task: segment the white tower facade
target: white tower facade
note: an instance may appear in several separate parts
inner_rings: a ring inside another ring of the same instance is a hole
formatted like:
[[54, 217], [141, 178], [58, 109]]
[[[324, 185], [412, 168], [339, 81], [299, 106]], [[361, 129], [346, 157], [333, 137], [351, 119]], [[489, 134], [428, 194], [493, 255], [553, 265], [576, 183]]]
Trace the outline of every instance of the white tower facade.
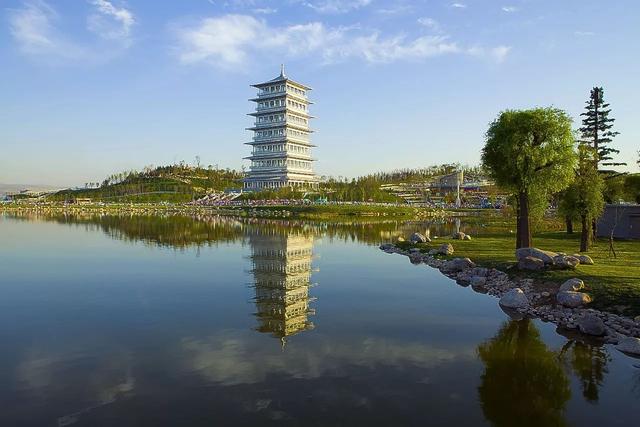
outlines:
[[288, 78], [285, 74], [283, 65], [279, 76], [267, 82], [251, 85], [259, 90], [257, 96], [249, 101], [257, 102], [255, 112], [248, 114], [256, 118], [254, 126], [247, 129], [254, 132], [253, 140], [246, 144], [252, 146], [251, 156], [247, 157], [251, 162], [248, 174], [244, 181], [244, 190], [257, 191], [265, 189], [276, 189], [288, 186], [294, 187], [317, 188], [318, 180], [313, 171], [313, 159], [311, 155], [311, 132], [309, 122], [312, 117], [309, 113], [309, 104], [308, 93], [312, 88]]

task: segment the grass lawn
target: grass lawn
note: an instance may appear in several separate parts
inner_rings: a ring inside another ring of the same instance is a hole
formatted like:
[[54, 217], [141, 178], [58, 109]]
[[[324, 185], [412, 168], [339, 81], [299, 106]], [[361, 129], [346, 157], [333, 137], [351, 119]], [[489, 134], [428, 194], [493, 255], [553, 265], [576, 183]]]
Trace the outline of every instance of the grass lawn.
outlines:
[[[497, 268], [517, 277], [530, 277], [542, 282], [560, 283], [569, 278], [577, 277], [585, 281], [586, 291], [594, 298], [591, 307], [632, 316], [640, 316], [640, 241], [614, 241], [617, 258], [609, 254], [608, 241], [598, 241], [587, 254], [594, 260], [595, 265], [579, 265], [576, 270], [551, 270], [540, 272], [521, 272], [515, 268], [515, 234], [505, 233], [477, 237], [464, 241], [441, 238], [429, 244], [422, 245], [425, 249], [434, 247], [446, 242], [452, 243], [455, 250], [453, 257], [468, 257], [479, 265]], [[537, 248], [570, 254], [578, 253], [581, 233], [568, 234], [563, 232], [544, 232], [534, 235], [533, 244]]]

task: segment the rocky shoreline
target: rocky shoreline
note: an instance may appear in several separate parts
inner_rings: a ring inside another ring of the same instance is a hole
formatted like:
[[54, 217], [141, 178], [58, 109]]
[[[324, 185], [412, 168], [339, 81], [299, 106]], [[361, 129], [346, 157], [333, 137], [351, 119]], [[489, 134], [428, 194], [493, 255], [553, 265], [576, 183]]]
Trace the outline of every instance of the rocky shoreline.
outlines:
[[632, 319], [622, 316], [585, 307], [590, 301], [589, 295], [578, 292], [583, 285], [580, 279], [571, 279], [554, 289], [550, 288], [540, 291], [545, 286], [538, 286], [531, 278], [513, 279], [505, 272], [492, 268], [479, 267], [468, 258], [441, 259], [439, 255], [453, 255], [453, 246], [448, 243], [427, 253], [422, 253], [419, 248], [402, 249], [391, 243], [380, 245], [381, 250], [391, 254], [395, 253], [407, 256], [412, 264], [424, 264], [437, 269], [463, 286], [469, 286], [476, 292], [500, 298], [499, 306], [509, 315], [514, 318], [530, 317], [553, 323], [565, 331], [575, 331], [599, 340], [603, 343], [614, 344], [619, 351], [631, 356], [640, 357], [640, 318]]

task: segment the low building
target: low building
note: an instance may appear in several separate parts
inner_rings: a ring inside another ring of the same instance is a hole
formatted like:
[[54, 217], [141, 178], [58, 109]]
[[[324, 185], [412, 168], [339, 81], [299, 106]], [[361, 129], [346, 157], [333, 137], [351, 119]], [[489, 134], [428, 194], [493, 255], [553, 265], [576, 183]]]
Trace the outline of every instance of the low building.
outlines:
[[611, 237], [619, 239], [640, 239], [640, 204], [613, 204], [606, 206], [603, 214], [598, 221], [597, 226], [597, 237]]

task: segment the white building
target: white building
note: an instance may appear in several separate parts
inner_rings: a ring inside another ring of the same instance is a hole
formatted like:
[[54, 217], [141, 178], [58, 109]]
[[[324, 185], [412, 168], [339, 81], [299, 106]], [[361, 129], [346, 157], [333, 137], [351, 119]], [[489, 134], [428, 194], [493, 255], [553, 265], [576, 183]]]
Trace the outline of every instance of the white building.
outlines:
[[255, 133], [252, 141], [246, 144], [252, 146], [251, 156], [247, 157], [251, 162], [248, 174], [244, 181], [244, 189], [251, 191], [266, 189], [275, 189], [287, 186], [313, 188], [317, 188], [318, 180], [313, 171], [311, 152], [310, 134], [309, 121], [312, 117], [309, 113], [308, 91], [312, 89], [285, 76], [283, 65], [279, 76], [267, 82], [251, 85], [258, 89], [257, 97], [250, 100], [257, 103], [255, 112], [248, 114], [255, 117], [254, 127], [247, 128]]

